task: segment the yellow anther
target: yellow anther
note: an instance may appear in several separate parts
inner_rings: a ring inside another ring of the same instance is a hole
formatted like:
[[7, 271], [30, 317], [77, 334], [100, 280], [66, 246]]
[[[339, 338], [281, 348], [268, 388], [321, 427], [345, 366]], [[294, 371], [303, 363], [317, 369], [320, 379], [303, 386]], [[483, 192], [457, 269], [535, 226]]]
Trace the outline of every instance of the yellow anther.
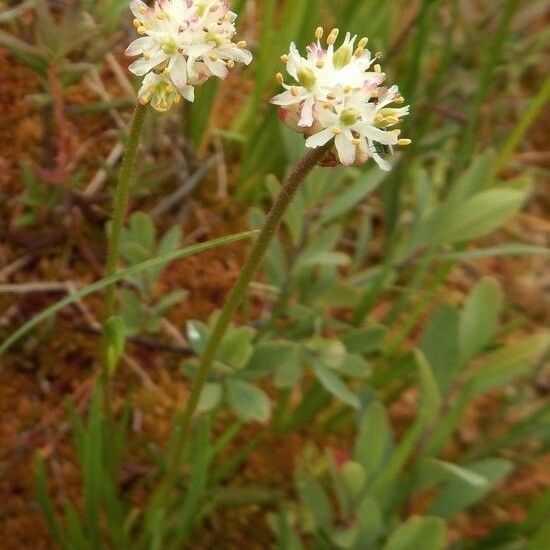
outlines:
[[280, 72], [275, 75], [276, 79], [279, 84], [283, 84], [284, 82], [284, 78], [282, 74]]
[[142, 25], [138, 27], [137, 26], [137, 30], [138, 34], [145, 34], [146, 32], [146, 28]]
[[289, 58], [287, 54], [283, 54], [280, 58], [282, 62], [286, 64], [288, 62]]
[[228, 68], [233, 69], [235, 65], [235, 64], [234, 60], [231, 59], [226, 62]]
[[352, 144], [357, 146], [361, 144], [361, 139], [359, 138], [353, 138], [351, 141]]
[[375, 66], [374, 64], [374, 70], [376, 73], [380, 73], [382, 72], [381, 67], [381, 65], [380, 64], [376, 64]]
[[347, 94], [352, 91], [352, 87], [348, 85], [344, 87], [343, 90], [344, 93]]
[[316, 29], [315, 33], [315, 37], [319, 40], [323, 37], [324, 31], [323, 27], [320, 26]]
[[359, 49], [360, 48], [364, 48], [363, 49], [367, 46], [368, 42], [368, 38], [366, 37], [362, 37], [358, 44]]
[[320, 59], [316, 61], [316, 67], [320, 69], [322, 69], [324, 66], [324, 61]]
[[293, 96], [296, 97], [299, 95], [299, 88], [295, 86], [292, 86], [290, 91]]
[[385, 123], [389, 125], [398, 124], [399, 122], [399, 118], [394, 116], [389, 116], [385, 118]]
[[333, 45], [336, 41], [338, 37], [339, 33], [339, 29], [338, 28], [334, 28], [330, 33], [327, 38], [327, 44], [329, 45]]
[[379, 124], [383, 122], [384, 120], [384, 116], [381, 114], [377, 114], [374, 120], [375, 124]]
[[399, 96], [394, 99], [394, 103], [401, 104], [403, 104], [405, 102], [405, 98], [403, 96]]
[[407, 146], [411, 144], [413, 140], [405, 138], [402, 138], [398, 140], [398, 145], [401, 146]]
[[145, 52], [143, 52], [142, 57], [143, 55], [143, 59], [147, 60], [151, 59], [151, 55], [149, 53]]
[[133, 25], [136, 29], [140, 27], [141, 26], [141, 22], [136, 18], [134, 19], [133, 20]]
[[342, 130], [337, 126], [335, 126], [331, 128], [331, 132], [335, 135], [337, 135], [341, 134]]
[[217, 55], [218, 54], [213, 53], [208, 56], [210, 60], [214, 62], [218, 60], [219, 59]]
[[331, 93], [327, 94], [327, 99], [332, 101], [336, 99], [336, 98], [335, 94]]
[[237, 47], [242, 48], [246, 48], [247, 44], [248, 43], [244, 40], [237, 42]]
[[175, 104], [179, 104], [181, 100], [181, 96], [180, 95], [176, 95], [175, 99], [174, 97], [174, 102]]

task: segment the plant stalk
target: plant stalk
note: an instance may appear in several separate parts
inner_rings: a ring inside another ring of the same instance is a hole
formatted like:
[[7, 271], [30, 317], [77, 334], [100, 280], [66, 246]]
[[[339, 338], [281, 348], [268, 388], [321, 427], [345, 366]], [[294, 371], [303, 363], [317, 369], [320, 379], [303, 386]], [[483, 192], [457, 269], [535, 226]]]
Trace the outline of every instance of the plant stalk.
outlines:
[[249, 284], [265, 254], [270, 243], [281, 222], [283, 216], [295, 195], [301, 184], [309, 173], [319, 162], [332, 143], [310, 151], [296, 164], [280, 191], [278, 196], [269, 213], [237, 280], [230, 293], [219, 316], [208, 341], [201, 360], [182, 419], [179, 432], [175, 443], [173, 459], [169, 467], [165, 482], [169, 487], [177, 476], [178, 471], [185, 447], [193, 415], [198, 404], [201, 393], [206, 382], [216, 353], [235, 313], [245, 296]]
[[[130, 185], [132, 180], [138, 147], [147, 109], [145, 105], [138, 104], [135, 109], [131, 124], [122, 165], [120, 170], [115, 192], [111, 222], [109, 230], [106, 272], [107, 277], [113, 276], [116, 272], [119, 258], [120, 238], [126, 212]], [[104, 398], [104, 411], [109, 422], [110, 414], [110, 386], [109, 381], [110, 375], [106, 349], [106, 342], [102, 338], [101, 351], [102, 365], [101, 380]], [[104, 330], [108, 320], [115, 312], [116, 283], [112, 283], [106, 287], [103, 316]]]

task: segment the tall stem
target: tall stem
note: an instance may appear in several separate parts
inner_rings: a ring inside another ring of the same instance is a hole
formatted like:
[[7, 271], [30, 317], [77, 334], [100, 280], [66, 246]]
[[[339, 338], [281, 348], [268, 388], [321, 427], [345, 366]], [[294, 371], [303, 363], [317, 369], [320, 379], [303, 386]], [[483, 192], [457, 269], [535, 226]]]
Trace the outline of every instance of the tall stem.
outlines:
[[216, 322], [201, 359], [200, 365], [182, 418], [180, 428], [175, 442], [173, 459], [167, 473], [166, 485], [171, 485], [177, 475], [179, 466], [185, 449], [185, 445], [190, 427], [193, 414], [196, 409], [203, 388], [206, 382], [217, 350], [221, 343], [233, 316], [244, 297], [251, 280], [265, 254], [270, 243], [281, 222], [283, 216], [300, 185], [308, 174], [321, 159], [332, 143], [330, 142], [326, 146], [311, 150], [297, 163], [281, 189], [277, 198], [271, 209], [236, 282], [233, 287]]
[[[147, 110], [146, 106], [138, 104], [134, 112], [125, 152], [115, 192], [111, 222], [109, 231], [107, 261], [106, 266], [106, 276], [115, 275], [118, 263], [121, 232], [125, 216], [128, 199], [129, 190], [132, 178], [141, 134]], [[110, 379], [109, 364], [106, 351], [106, 341], [102, 340], [101, 358], [102, 362], [101, 383], [103, 390], [104, 411], [108, 424], [111, 420], [110, 403], [111, 399], [109, 377]], [[115, 294], [116, 286], [114, 282], [106, 288], [103, 317], [105, 329], [107, 320], [112, 316], [115, 310]]]
[[[128, 196], [136, 159], [138, 147], [147, 109], [145, 105], [138, 104], [135, 109], [122, 165], [120, 171], [115, 193], [108, 245], [108, 252], [106, 268], [106, 275], [110, 276], [116, 273], [119, 256], [120, 237], [126, 211]], [[104, 307], [104, 319], [106, 320], [113, 315], [115, 302], [115, 284], [113, 283], [106, 288]]]

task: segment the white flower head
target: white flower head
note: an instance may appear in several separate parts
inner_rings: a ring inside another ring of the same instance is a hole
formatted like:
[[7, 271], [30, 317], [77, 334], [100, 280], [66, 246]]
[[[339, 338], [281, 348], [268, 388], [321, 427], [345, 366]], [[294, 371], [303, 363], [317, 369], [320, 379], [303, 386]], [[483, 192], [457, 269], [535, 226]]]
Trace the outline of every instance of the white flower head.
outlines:
[[189, 101], [194, 101], [194, 87], [203, 83], [213, 76], [225, 78], [236, 62], [249, 64], [253, 58], [244, 41], [234, 43], [236, 14], [229, 11], [229, 0], [158, 0], [150, 7], [140, 0], [131, 0], [130, 8], [135, 17], [134, 25], [141, 37], [133, 41], [125, 51], [128, 56], [141, 56], [129, 66], [129, 70], [136, 75], [145, 77], [138, 96], [142, 103], [150, 102], [156, 110], [166, 110], [182, 96]]
[[377, 61], [378, 55], [374, 56], [366, 49], [367, 39], [363, 38], [355, 45], [357, 37], [347, 33], [341, 46], [335, 49], [334, 45], [339, 34], [338, 29], [333, 29], [328, 36], [326, 49], [320, 44], [324, 29], [318, 28], [316, 32], [316, 41], [308, 46], [306, 58], [301, 56], [293, 42], [290, 46], [289, 54], [281, 56], [287, 71], [294, 82], [287, 85], [281, 72], [276, 76], [286, 91], [272, 98], [272, 102], [280, 107], [281, 119], [288, 125], [306, 136], [306, 146], [310, 148], [320, 147], [334, 139], [334, 155], [338, 162], [345, 165], [362, 164], [372, 157], [382, 170], [390, 170], [391, 164], [382, 157], [382, 152], [391, 153], [396, 145], [408, 145], [411, 141], [398, 138], [400, 131], [396, 127], [402, 116], [409, 114], [409, 107], [391, 107], [392, 103], [399, 105], [404, 102], [396, 85], [388, 89], [382, 86], [386, 78]]

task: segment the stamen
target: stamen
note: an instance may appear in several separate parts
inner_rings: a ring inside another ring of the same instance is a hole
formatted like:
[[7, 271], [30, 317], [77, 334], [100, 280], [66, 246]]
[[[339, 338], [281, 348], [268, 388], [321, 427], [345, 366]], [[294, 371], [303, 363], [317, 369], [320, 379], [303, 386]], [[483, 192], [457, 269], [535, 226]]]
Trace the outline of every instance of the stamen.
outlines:
[[296, 97], [299, 95], [299, 88], [295, 86], [292, 86], [290, 91], [293, 96]]
[[315, 33], [315, 37], [319, 40], [323, 37], [324, 31], [323, 27], [319, 26], [316, 30]]
[[338, 37], [339, 31], [339, 29], [337, 28], [332, 29], [332, 30], [327, 38], [327, 44], [330, 45], [334, 45]]
[[337, 126], [335, 126], [331, 128], [331, 132], [335, 135], [337, 135], [341, 134], [342, 130]]
[[323, 60], [319, 59], [318, 61], [317, 59], [316, 66], [317, 68], [321, 69], [323, 68], [325, 64]]
[[381, 67], [381, 65], [380, 64], [376, 64], [375, 66], [374, 64], [374, 70], [376, 73], [380, 73], [382, 72]]
[[240, 48], [246, 48], [247, 44], [248, 43], [244, 40], [237, 42], [237, 47]]
[[284, 85], [284, 78], [282, 74], [282, 73], [278, 72], [275, 76], [278, 83], [282, 85], [283, 83]]
[[289, 56], [287, 54], [283, 54], [280, 58], [282, 62], [286, 64], [287, 62], [288, 64]]
[[407, 138], [402, 138], [398, 140], [398, 145], [401, 146], [407, 146], [411, 144], [412, 142], [412, 140]]

